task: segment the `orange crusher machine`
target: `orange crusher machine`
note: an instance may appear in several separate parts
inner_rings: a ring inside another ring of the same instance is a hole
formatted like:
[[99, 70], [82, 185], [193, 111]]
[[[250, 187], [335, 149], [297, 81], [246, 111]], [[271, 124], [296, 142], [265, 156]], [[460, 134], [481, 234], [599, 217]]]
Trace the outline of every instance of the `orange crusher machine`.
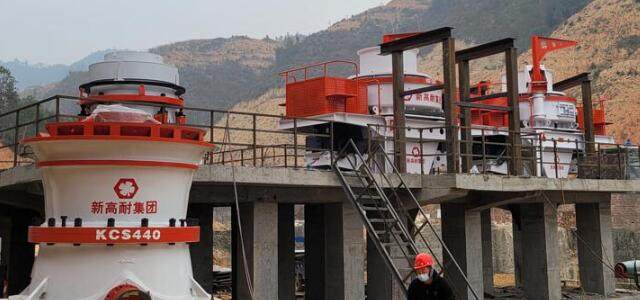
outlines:
[[[383, 139], [386, 152], [393, 153], [393, 105], [391, 67], [391, 56], [381, 56], [379, 47], [370, 47], [358, 51], [359, 63], [339, 60], [310, 65], [281, 72], [286, 84], [286, 119], [280, 122], [280, 128], [326, 135], [329, 131], [329, 122], [334, 122], [334, 151], [339, 150], [349, 139], [353, 139], [362, 153], [373, 134]], [[581, 111], [575, 98], [553, 90], [553, 72], [540, 64], [545, 54], [558, 49], [573, 46], [575, 42], [534, 36], [532, 40], [533, 64], [525, 66], [518, 74], [520, 100], [519, 105], [523, 145], [536, 145], [543, 150], [536, 152], [537, 169], [527, 172], [543, 176], [563, 178], [569, 176], [570, 167], [578, 152], [584, 151], [584, 137], [581, 131], [583, 121]], [[418, 130], [406, 130], [407, 173], [433, 173], [446, 169], [446, 158], [441, 151], [445, 135], [441, 91], [434, 91], [405, 97], [406, 111], [406, 126], [410, 128], [424, 128], [421, 138]], [[491, 111], [479, 109], [471, 109], [474, 140], [473, 154], [476, 159], [484, 150], [477, 148], [483, 135], [489, 144], [483, 153], [496, 158], [474, 161], [472, 172], [485, 172], [507, 174], [507, 162], [499, 157], [506, 154], [506, 144], [508, 136], [508, 113], [504, 111]], [[440, 84], [436, 80], [417, 71], [418, 50], [404, 51], [405, 89], [409, 90]], [[486, 96], [479, 103], [507, 107], [507, 96], [491, 96], [492, 82], [481, 81], [471, 89], [471, 97]], [[614, 143], [613, 138], [605, 134], [604, 110], [601, 102], [600, 108], [593, 110], [596, 143]], [[308, 151], [305, 155], [306, 167], [327, 168], [330, 164], [330, 151]], [[329, 138], [309, 136], [306, 141], [307, 149], [331, 149]], [[330, 66], [340, 64], [353, 68], [354, 75], [347, 78], [329, 75]], [[384, 35], [383, 42], [388, 42], [411, 34]], [[506, 93], [506, 76], [503, 74], [499, 89]], [[338, 161], [338, 165], [348, 169], [349, 164]], [[292, 118], [308, 118], [312, 120], [298, 119], [294, 122]], [[420, 148], [419, 140], [425, 141]]]
[[[351, 139], [355, 142], [361, 152], [366, 154], [368, 143], [373, 137], [382, 142], [386, 153], [393, 153], [393, 114], [392, 69], [391, 57], [379, 55], [381, 49], [377, 46], [358, 50], [359, 63], [349, 61], [337, 60], [310, 65], [281, 72], [286, 84], [286, 118], [280, 122], [280, 129], [287, 129], [317, 134], [306, 138], [307, 149], [331, 149], [330, 137], [325, 137], [330, 131], [330, 122], [333, 122], [334, 142], [332, 151], [337, 152]], [[423, 131], [423, 142], [421, 148], [419, 130], [406, 130], [407, 173], [429, 173], [434, 168], [446, 168], [446, 160], [440, 151], [441, 143], [445, 141], [444, 119], [441, 90], [410, 95], [405, 98], [406, 112], [406, 126], [412, 128], [432, 128]], [[441, 84], [428, 75], [418, 72], [418, 49], [404, 52], [403, 60], [405, 73], [404, 81], [406, 90], [426, 87]], [[331, 163], [331, 155], [328, 151], [306, 151], [305, 156], [305, 166], [312, 168], [328, 168]], [[405, 34], [384, 35], [383, 41], [387, 42], [406, 36]], [[331, 72], [345, 71], [349, 69], [353, 75], [348, 77], [332, 76]], [[351, 168], [345, 158], [337, 162], [341, 168]]]
[[104, 60], [89, 67], [89, 81], [81, 86], [81, 93], [87, 98], [81, 101], [82, 113], [72, 121], [46, 124], [47, 132], [22, 142], [34, 151], [44, 188], [46, 222], [29, 229], [29, 241], [39, 245], [37, 258], [33, 267], [31, 284], [19, 295], [11, 296], [10, 299], [92, 300], [145, 299], [179, 300], [211, 298], [193, 279], [188, 243], [199, 242], [199, 227], [185, 220], [192, 178], [205, 152], [211, 148], [211, 144], [203, 142], [203, 130], [183, 126], [185, 118], [180, 109], [183, 105], [182, 94], [186, 91], [180, 86], [177, 68], [163, 63], [162, 57], [151, 53], [125, 51], [106, 54]]

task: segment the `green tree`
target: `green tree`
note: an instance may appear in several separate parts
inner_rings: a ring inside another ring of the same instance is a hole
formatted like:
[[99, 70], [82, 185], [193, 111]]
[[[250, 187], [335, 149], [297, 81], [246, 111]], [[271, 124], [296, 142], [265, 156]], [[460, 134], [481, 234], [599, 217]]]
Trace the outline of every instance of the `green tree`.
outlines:
[[9, 70], [1, 66], [0, 67], [0, 112], [3, 112], [9, 109], [16, 107], [19, 97], [15, 86], [16, 80], [11, 74]]

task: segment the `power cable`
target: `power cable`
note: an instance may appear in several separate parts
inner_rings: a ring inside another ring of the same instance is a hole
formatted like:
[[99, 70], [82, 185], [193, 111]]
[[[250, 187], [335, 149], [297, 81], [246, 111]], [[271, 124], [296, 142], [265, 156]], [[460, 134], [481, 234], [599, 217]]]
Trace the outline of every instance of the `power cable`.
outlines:
[[[237, 183], [235, 175], [235, 165], [231, 162], [232, 179], [234, 194], [236, 220], [240, 242], [244, 272], [248, 290], [250, 295], [250, 299], [254, 299], [254, 293], [253, 286], [249, 270], [243, 233], [240, 213], [240, 209], [238, 193], [237, 188]], [[223, 139], [223, 144], [221, 148], [223, 157], [224, 155], [225, 147], [229, 145], [230, 141], [229, 122], [230, 116], [227, 116], [226, 121], [225, 129]], [[233, 154], [232, 159], [233, 161]]]

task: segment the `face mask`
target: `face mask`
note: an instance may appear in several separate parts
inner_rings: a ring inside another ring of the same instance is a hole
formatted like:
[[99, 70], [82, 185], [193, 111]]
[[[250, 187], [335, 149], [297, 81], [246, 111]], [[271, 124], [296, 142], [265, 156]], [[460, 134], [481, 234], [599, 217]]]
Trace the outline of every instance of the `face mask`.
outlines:
[[429, 273], [422, 273], [424, 274], [420, 274], [416, 277], [422, 282], [426, 282], [428, 281], [430, 276], [429, 277]]

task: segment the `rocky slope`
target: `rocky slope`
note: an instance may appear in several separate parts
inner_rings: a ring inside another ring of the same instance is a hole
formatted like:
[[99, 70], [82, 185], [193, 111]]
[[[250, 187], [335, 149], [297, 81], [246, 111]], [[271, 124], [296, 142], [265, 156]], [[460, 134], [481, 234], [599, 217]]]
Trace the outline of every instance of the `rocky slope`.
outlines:
[[[582, 72], [592, 72], [594, 100], [607, 99], [605, 106], [607, 121], [615, 123], [608, 127], [608, 133], [614, 136], [619, 143], [629, 138], [635, 143], [640, 142], [640, 132], [630, 129], [640, 127], [640, 109], [637, 108], [640, 98], [640, 2], [633, 0], [595, 0], [578, 13], [568, 19], [549, 36], [577, 41], [579, 45], [573, 48], [559, 50], [550, 54], [542, 62], [555, 71], [556, 80], [560, 80]], [[485, 78], [497, 81], [502, 71], [502, 64], [498, 58], [493, 60], [485, 61], [473, 69], [472, 78], [479, 80]], [[520, 67], [531, 62], [530, 50], [520, 55], [519, 60]], [[579, 93], [579, 88], [568, 92], [576, 97]]]
[[[628, 129], [640, 126], [640, 109], [636, 108], [640, 100], [640, 2], [633, 0], [595, 0], [558, 26], [549, 36], [579, 41], [579, 45], [575, 48], [563, 49], [548, 55], [542, 63], [556, 71], [556, 80], [560, 80], [582, 72], [591, 72], [593, 79], [594, 101], [602, 98], [610, 100], [605, 103], [607, 121], [615, 123], [608, 128], [608, 134], [612, 134], [619, 143], [629, 138], [635, 143], [640, 142], [640, 131]], [[486, 79], [498, 82], [503, 71], [502, 57], [494, 56], [476, 61], [471, 64], [472, 82]], [[419, 70], [440, 79], [442, 75], [440, 58], [442, 54], [439, 46], [425, 51], [419, 62]], [[531, 61], [530, 49], [518, 56], [520, 68]], [[252, 105], [254, 111], [263, 111], [265, 102], [242, 103], [244, 109]], [[457, 49], [463, 49], [478, 43], [471, 41], [457, 40]], [[578, 89], [568, 92], [578, 97]]]

